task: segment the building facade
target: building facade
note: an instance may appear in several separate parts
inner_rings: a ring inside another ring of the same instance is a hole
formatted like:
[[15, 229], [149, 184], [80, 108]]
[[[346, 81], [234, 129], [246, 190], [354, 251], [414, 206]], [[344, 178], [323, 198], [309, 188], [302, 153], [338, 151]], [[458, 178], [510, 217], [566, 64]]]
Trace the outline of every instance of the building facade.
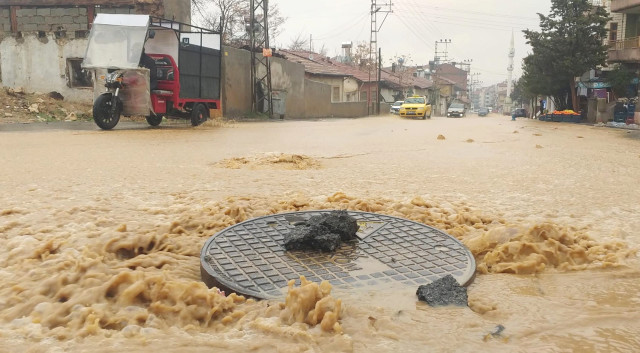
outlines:
[[180, 22], [190, 23], [190, 0], [4, 0], [0, 0], [0, 79], [5, 87], [17, 88], [45, 93], [53, 91], [60, 93], [68, 100], [83, 101], [91, 101], [93, 96], [93, 83], [91, 75], [83, 70], [81, 66], [87, 44], [87, 37], [95, 15], [99, 13], [128, 14], [146, 14], [173, 19]]
[[612, 19], [609, 24], [608, 42], [609, 46], [608, 61], [612, 63], [620, 63], [635, 70], [640, 69], [640, 0], [609, 0], [603, 5], [610, 9]]

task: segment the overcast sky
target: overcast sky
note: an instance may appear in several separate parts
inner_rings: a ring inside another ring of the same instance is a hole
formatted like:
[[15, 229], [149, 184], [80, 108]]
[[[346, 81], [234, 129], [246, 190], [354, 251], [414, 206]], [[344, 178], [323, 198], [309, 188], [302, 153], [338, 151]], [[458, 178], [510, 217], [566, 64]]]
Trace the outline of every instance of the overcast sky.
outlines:
[[[449, 39], [448, 56], [456, 61], [472, 60], [471, 71], [480, 73], [479, 78], [485, 86], [503, 81], [507, 79], [508, 51], [512, 30], [514, 34], [516, 54], [515, 59], [514, 79], [521, 75], [521, 61], [530, 51], [522, 33], [523, 28], [538, 29], [539, 20], [536, 13], [549, 14], [551, 0], [392, 0], [392, 11], [380, 28], [377, 45], [382, 49], [383, 64], [389, 67], [391, 58], [404, 55], [410, 57], [409, 65], [422, 65], [433, 59], [435, 42], [442, 39]], [[281, 35], [271, 40], [273, 46], [288, 47], [296, 37], [301, 36], [308, 39], [312, 34], [314, 50], [318, 51], [324, 43], [330, 56], [340, 55], [342, 42], [369, 42], [371, 0], [272, 0], [270, 4], [277, 3], [283, 16], [287, 18]], [[379, 27], [385, 14], [379, 12]], [[383, 0], [376, 0], [379, 7]]]

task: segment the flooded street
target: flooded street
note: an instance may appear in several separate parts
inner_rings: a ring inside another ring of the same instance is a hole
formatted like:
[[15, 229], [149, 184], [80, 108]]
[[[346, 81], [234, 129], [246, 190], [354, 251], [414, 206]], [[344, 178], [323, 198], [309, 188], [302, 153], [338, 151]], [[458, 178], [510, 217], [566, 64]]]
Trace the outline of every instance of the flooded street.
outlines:
[[[425, 351], [622, 352], [640, 351], [640, 231], [640, 140], [638, 132], [523, 119], [513, 122], [507, 117], [413, 120], [387, 116], [348, 120], [288, 121], [213, 124], [192, 128], [180, 124], [151, 129], [141, 124], [121, 124], [112, 131], [101, 131], [91, 122], [72, 129], [21, 129], [0, 125], [0, 237], [4, 250], [0, 254], [0, 352], [109, 352], [113, 351], [212, 352], [421, 352]], [[200, 279], [200, 248], [210, 236], [226, 227], [251, 218], [281, 212], [317, 209], [344, 209], [373, 212], [415, 220], [443, 230], [459, 239], [473, 252], [478, 266], [476, 279], [468, 289], [470, 308], [432, 308], [417, 301], [414, 288], [380, 288], [373, 292], [332, 290], [332, 297], [342, 299], [341, 334], [286, 320], [289, 311], [275, 301], [255, 301], [207, 289]]]

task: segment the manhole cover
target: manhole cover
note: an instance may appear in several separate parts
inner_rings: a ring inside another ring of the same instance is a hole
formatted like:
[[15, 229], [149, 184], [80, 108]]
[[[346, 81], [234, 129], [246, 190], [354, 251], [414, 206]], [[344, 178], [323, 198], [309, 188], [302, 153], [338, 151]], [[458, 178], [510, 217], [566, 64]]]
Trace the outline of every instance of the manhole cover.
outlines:
[[298, 222], [304, 222], [312, 216], [330, 212], [331, 210], [284, 213], [252, 219], [227, 228], [208, 239], [201, 252], [201, 277], [208, 286], [263, 299], [282, 297], [289, 281], [303, 275], [309, 280], [317, 282], [327, 279], [334, 287], [347, 288], [401, 284], [414, 287], [429, 283], [448, 274], [456, 278], [461, 285], [470, 284], [475, 272], [475, 260], [469, 250], [455, 238], [439, 230], [420, 223], [400, 218], [365, 212], [348, 211], [359, 223], [358, 239], [344, 244], [334, 253], [299, 251], [286, 251], [283, 246], [283, 235], [293, 229]]

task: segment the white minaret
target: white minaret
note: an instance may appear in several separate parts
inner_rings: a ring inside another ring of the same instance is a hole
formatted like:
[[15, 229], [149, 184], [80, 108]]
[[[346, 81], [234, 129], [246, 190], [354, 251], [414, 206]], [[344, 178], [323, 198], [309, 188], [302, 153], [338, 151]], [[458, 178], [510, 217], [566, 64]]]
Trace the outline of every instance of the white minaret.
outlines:
[[511, 110], [511, 106], [512, 102], [510, 97], [512, 90], [512, 80], [514, 65], [515, 50], [514, 39], [514, 35], [512, 30], [512, 34], [508, 58], [509, 56], [509, 65], [507, 69], [508, 70], [507, 89], [505, 101], [505, 111], [510, 112]]

